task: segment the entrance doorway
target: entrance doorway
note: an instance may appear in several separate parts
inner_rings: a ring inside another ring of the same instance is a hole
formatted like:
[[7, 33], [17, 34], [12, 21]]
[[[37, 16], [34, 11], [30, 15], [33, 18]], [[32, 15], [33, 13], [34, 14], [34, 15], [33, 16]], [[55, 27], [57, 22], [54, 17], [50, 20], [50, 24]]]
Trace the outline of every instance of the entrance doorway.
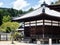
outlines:
[[34, 38], [33, 40], [32, 38], [30, 42], [32, 43], [36, 43], [36, 39]]

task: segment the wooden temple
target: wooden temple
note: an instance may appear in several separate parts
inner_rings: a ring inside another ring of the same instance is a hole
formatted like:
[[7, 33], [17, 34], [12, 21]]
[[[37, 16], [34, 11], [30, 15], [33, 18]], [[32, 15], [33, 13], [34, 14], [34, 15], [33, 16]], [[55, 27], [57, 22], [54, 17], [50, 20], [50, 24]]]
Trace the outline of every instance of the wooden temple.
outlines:
[[14, 21], [22, 22], [22, 26], [24, 27], [24, 34], [25, 38], [30, 39], [32, 41], [36, 41], [36, 39], [39, 39], [42, 43], [45, 42], [43, 43], [48, 43], [50, 37], [52, 39], [52, 43], [60, 43], [60, 5], [46, 5], [45, 2], [42, 6], [35, 10], [24, 15], [20, 17], [13, 18], [13, 22]]

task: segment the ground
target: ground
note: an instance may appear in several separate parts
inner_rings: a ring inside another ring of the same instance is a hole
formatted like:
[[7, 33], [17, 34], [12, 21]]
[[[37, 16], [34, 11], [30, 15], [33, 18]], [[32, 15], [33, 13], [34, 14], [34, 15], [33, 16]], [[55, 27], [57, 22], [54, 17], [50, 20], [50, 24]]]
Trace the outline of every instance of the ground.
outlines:
[[11, 41], [0, 41], [0, 45], [37, 45], [35, 44], [23, 43], [22, 42], [14, 41], [14, 44], [11, 44]]

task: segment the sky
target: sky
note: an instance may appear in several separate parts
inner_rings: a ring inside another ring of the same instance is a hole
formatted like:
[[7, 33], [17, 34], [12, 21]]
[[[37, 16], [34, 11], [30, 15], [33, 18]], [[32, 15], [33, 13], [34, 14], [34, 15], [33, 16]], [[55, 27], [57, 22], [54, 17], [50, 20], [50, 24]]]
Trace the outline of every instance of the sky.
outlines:
[[40, 8], [40, 6], [44, 1], [48, 4], [49, 4], [50, 6], [51, 2], [55, 2], [54, 3], [59, 0], [0, 0], [0, 7], [7, 8], [13, 8], [17, 10], [21, 10], [21, 9], [26, 11], [31, 8], [37, 9], [39, 6]]

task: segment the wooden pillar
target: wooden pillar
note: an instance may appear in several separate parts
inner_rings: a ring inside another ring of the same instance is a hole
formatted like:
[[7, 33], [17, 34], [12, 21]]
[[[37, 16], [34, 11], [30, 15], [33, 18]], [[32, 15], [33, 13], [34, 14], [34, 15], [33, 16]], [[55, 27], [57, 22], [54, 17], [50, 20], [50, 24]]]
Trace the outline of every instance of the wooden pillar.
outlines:
[[52, 19], [51, 21], [51, 27], [52, 25]]
[[36, 29], [37, 27], [37, 19], [36, 21]]
[[29, 20], [29, 26], [31, 29], [31, 22]]
[[[51, 26], [53, 29], [53, 24], [52, 26], [53, 23], [51, 19]], [[51, 37], [53, 37], [52, 30], [51, 32]]]
[[30, 34], [31, 37], [31, 22], [29, 20], [29, 24]]
[[25, 21], [24, 23], [24, 28], [25, 26]]
[[59, 20], [58, 22], [58, 27], [59, 25]]
[[58, 42], [56, 38], [56, 40], [56, 45]]
[[24, 30], [25, 28], [25, 21], [24, 23]]
[[43, 39], [44, 37], [44, 18], [43, 21], [43, 29], [42, 27], [43, 35]]
[[24, 24], [23, 29], [24, 27], [24, 37], [25, 35], [25, 22], [22, 24]]
[[[35, 31], [36, 31], [36, 33], [37, 33], [37, 19], [35, 24], [36, 24], [36, 26], [35, 26]], [[37, 34], [36, 34], [37, 35]], [[37, 37], [37, 36], [36, 36]]]

